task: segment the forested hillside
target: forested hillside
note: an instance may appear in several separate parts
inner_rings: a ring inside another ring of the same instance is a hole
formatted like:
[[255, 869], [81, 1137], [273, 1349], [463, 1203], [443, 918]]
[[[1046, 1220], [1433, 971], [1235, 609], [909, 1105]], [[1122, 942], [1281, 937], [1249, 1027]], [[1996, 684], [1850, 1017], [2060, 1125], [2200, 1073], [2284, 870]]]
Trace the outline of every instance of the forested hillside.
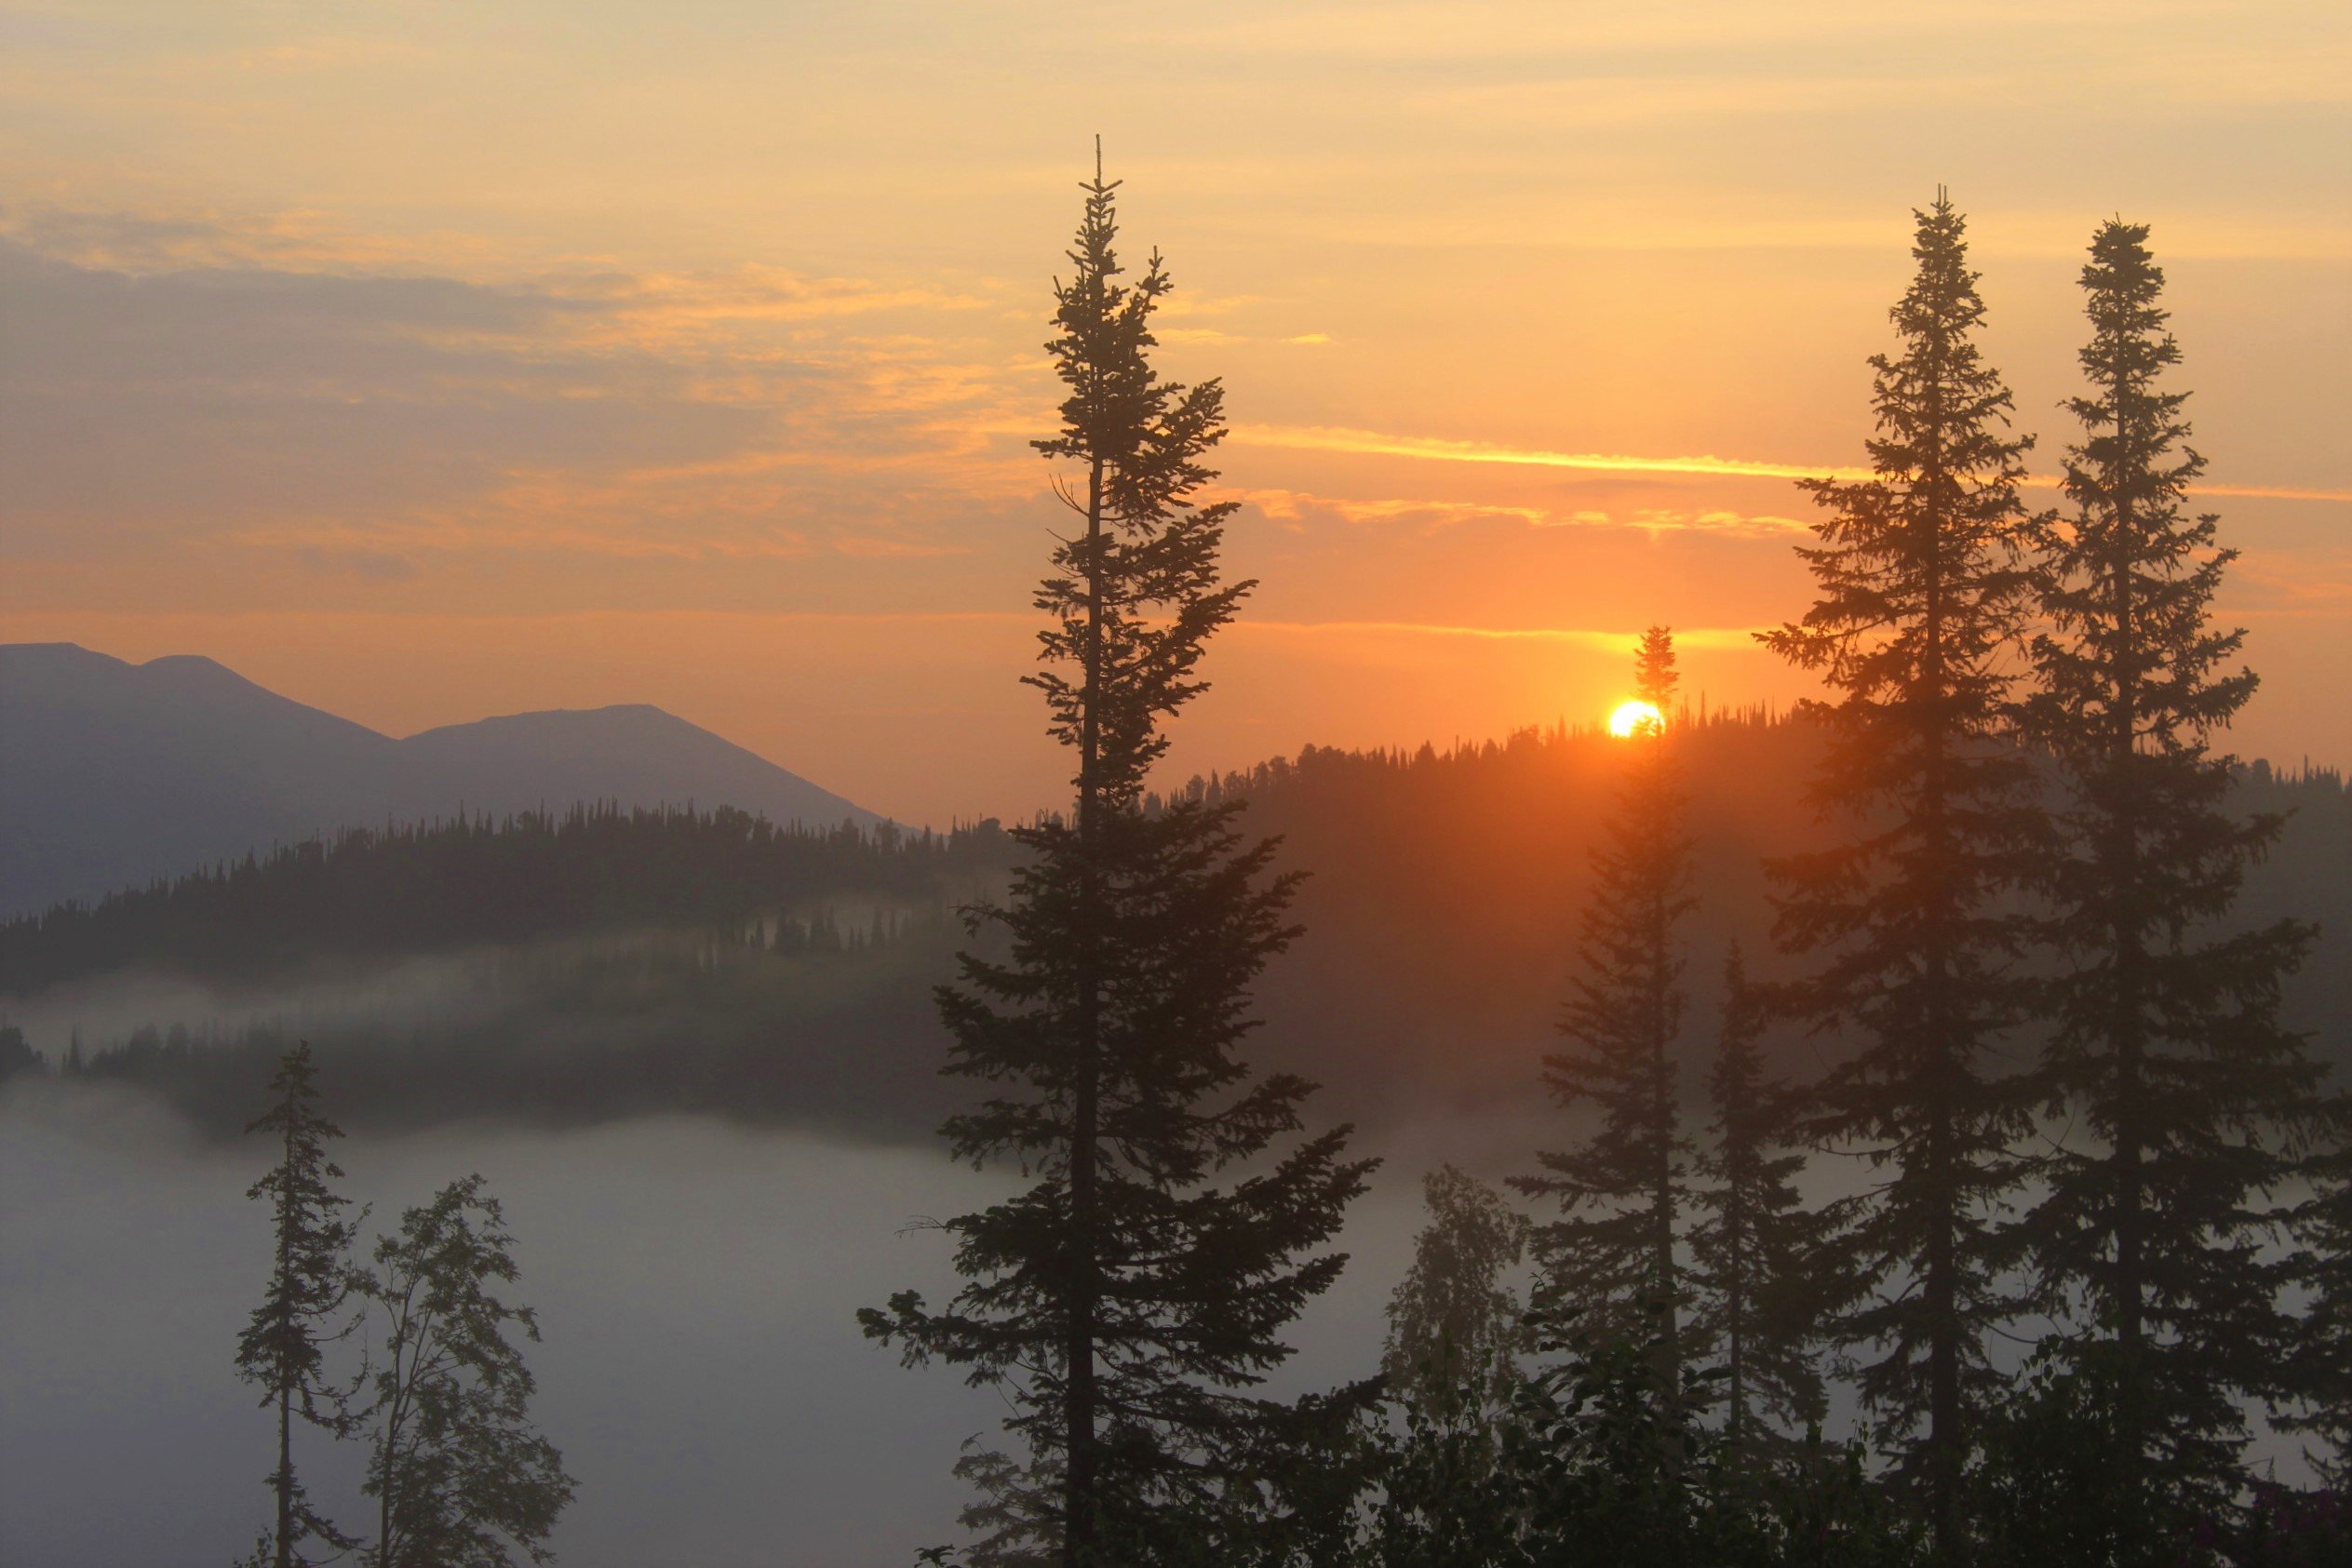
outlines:
[[[1297, 906], [1307, 934], [1268, 978], [1270, 1052], [1298, 1049], [1335, 1093], [1367, 1110], [1384, 1093], [1422, 1105], [1433, 1090], [1460, 1095], [1465, 1105], [1531, 1092], [1534, 1054], [1548, 1039], [1571, 970], [1577, 913], [1589, 892], [1589, 852], [1618, 789], [1622, 744], [1600, 731], [1552, 729], [1447, 751], [1360, 753], [1316, 747], [1219, 780], [1211, 789], [1249, 797], [1253, 829], [1284, 836], [1284, 863], [1311, 872]], [[1710, 1039], [1718, 1005], [1710, 983], [1735, 937], [1761, 977], [1776, 971], [1765, 860], [1819, 841], [1808, 792], [1820, 739], [1804, 721], [1747, 713], [1680, 717], [1666, 731], [1687, 776], [1699, 906], [1685, 924], [1693, 1006], [1686, 1038]], [[2287, 817], [2278, 851], [2253, 869], [2231, 922], [2249, 929], [2287, 914], [2318, 923], [2320, 939], [2288, 989], [2289, 1020], [2319, 1035], [2322, 1052], [2352, 1067], [2352, 792], [2330, 771], [2284, 774], [2259, 761], [2239, 774], [2235, 809]], [[1781, 1038], [1767, 1049], [1802, 1054], [1808, 1071], [1836, 1046]]]
[[782, 826], [736, 810], [623, 809], [611, 802], [494, 819], [477, 815], [304, 841], [159, 883], [0, 924], [0, 995], [26, 996], [76, 980], [135, 968], [230, 986], [267, 983], [323, 964], [348, 969], [356, 963], [629, 930], [731, 931], [811, 899], [922, 901], [971, 897], [1001, 879], [1012, 847], [993, 823], [940, 835], [895, 828]]
[[[733, 811], [624, 811], [609, 806], [347, 834], [0, 926], [0, 1006], [58, 1068], [78, 1036], [82, 1070], [155, 1082], [223, 1131], [293, 1033], [306, 1033], [343, 1081], [356, 1123], [491, 1113], [579, 1120], [683, 1108], [913, 1136], [927, 1132], [947, 1101], [933, 1077], [942, 1046], [930, 998], [961, 934], [955, 908], [1001, 889], [1018, 851], [993, 822], [942, 834], [785, 828]], [[1617, 787], [1623, 744], [1594, 730], [1552, 729], [1445, 751], [1306, 751], [1189, 785], [1203, 799], [1246, 798], [1245, 829], [1281, 837], [1280, 864], [1308, 873], [1296, 906], [1307, 934], [1264, 976], [1261, 1057], [1324, 1082], [1333, 1103], [1364, 1119], [1445, 1103], [1467, 1109], [1529, 1100], [1571, 966], [1575, 914], [1588, 891], [1589, 849]], [[1735, 936], [1760, 974], [1774, 969], [1763, 859], [1812, 841], [1805, 788], [1816, 741], [1805, 723], [1746, 713], [1680, 716], [1668, 730], [1691, 784], [1696, 875], [1709, 893], [1686, 928], [1694, 995], [1687, 1039], [1709, 1039], [1717, 1001], [1706, 982]], [[2238, 807], [2289, 816], [2281, 849], [2255, 871], [2237, 917], [2250, 925], [2289, 911], [2321, 922], [2320, 944], [2291, 986], [2289, 1016], [2340, 1061], [2352, 1050], [2352, 797], [2332, 772], [2284, 775], [2258, 763], [2239, 778]], [[133, 971], [178, 985], [153, 1015], [101, 1022], [87, 983]], [[1781, 1036], [1767, 1051], [1809, 1071], [1838, 1046]]]

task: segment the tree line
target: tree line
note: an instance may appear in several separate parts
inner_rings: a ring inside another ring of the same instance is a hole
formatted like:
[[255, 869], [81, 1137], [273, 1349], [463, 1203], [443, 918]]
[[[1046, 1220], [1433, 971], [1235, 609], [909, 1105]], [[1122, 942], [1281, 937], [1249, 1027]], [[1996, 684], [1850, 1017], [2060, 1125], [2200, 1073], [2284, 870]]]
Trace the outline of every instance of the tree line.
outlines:
[[[1049, 730], [1072, 757], [1073, 811], [1015, 834], [1031, 856], [974, 929], [1003, 936], [938, 990], [953, 1075], [980, 1097], [941, 1130], [956, 1159], [1020, 1173], [1016, 1196], [943, 1224], [962, 1286], [941, 1305], [909, 1291], [859, 1315], [870, 1339], [1005, 1393], [1008, 1446], [966, 1453], [971, 1540], [924, 1561], [1007, 1564], [2130, 1563], [2320, 1562], [2352, 1545], [2337, 1492], [2287, 1488], [2251, 1465], [2251, 1412], [2305, 1438], [2321, 1481], [2344, 1485], [2352, 1408], [2352, 1107], [2278, 1010], [2313, 932], [2298, 919], [2230, 920], [2249, 870], [2279, 838], [2278, 816], [2230, 811], [2233, 765], [2216, 742], [2256, 685], [2211, 603], [2234, 554], [2186, 498], [2199, 474], [2145, 227], [2101, 224], [2081, 278], [2090, 328], [2060, 509], [2030, 512], [2010, 395], [1975, 341], [1984, 315], [1959, 212], [1943, 194], [1917, 217], [1914, 282], [1892, 311], [1896, 348], [1875, 357], [1870, 479], [1813, 482], [1815, 604], [1763, 641], [1818, 677], [1817, 840], [1763, 865], [1773, 913], [1769, 966], [1728, 958], [1703, 1130], [1675, 1085], [1689, 980], [1683, 927], [1711, 896], [1693, 878], [1687, 790], [1661, 721], [1624, 743], [1613, 811], [1593, 850], [1560, 1048], [1540, 1065], [1566, 1138], [1515, 1182], [1534, 1214], [1451, 1169], [1430, 1177], [1431, 1223], [1397, 1297], [1381, 1375], [1287, 1405], [1253, 1392], [1292, 1352], [1281, 1335], [1344, 1263], [1329, 1246], [1371, 1173], [1345, 1126], [1311, 1127], [1307, 1081], [1244, 1062], [1260, 971], [1296, 940], [1296, 879], [1206, 787], [1146, 800], [1165, 720], [1200, 693], [1203, 647], [1253, 584], [1223, 581], [1216, 557], [1233, 503], [1206, 499], [1223, 389], [1170, 382], [1150, 367], [1151, 316], [1173, 286], [1157, 253], [1130, 282], [1117, 257], [1114, 191], [1097, 169], [1055, 303], [1061, 430], [1039, 445], [1075, 518], [1037, 596]], [[1837, 1043], [1825, 1073], [1795, 1082], [1768, 1066], [1758, 1041], [1792, 1030]], [[1636, 690], [1673, 713], [1673, 637], [1653, 626], [1636, 653]], [[1834, 1383], [1861, 1407], [1852, 1441], [1822, 1436]]]
[[544, 811], [347, 830], [329, 839], [305, 840], [135, 890], [0, 923], [0, 994], [21, 995], [134, 966], [210, 980], [250, 983], [287, 973], [317, 959], [381, 957], [541, 941], [644, 928], [743, 931], [784, 906], [853, 894], [916, 902], [960, 898], [1001, 879], [1010, 846], [993, 821], [934, 833], [895, 827], [778, 825], [733, 808], [622, 808], [610, 801]]
[[[275, 946], [279, 922], [251, 914], [278, 895], [210, 908], [202, 938], [216, 956], [158, 966], [211, 991], [209, 999], [168, 999], [148, 1021], [81, 1027], [77, 1051], [48, 981], [18, 1004], [47, 1013], [42, 1053], [16, 1022], [0, 1023], [0, 1077], [41, 1071], [157, 1092], [214, 1137], [235, 1137], [289, 1044], [303, 1037], [336, 1084], [345, 1126], [376, 1128], [488, 1113], [564, 1124], [674, 1109], [909, 1140], [926, 1135], [950, 1107], [951, 1091], [930, 1072], [944, 1041], [928, 988], [953, 971], [957, 904], [1002, 882], [1020, 850], [1000, 832], [930, 885], [881, 876], [822, 893], [786, 869], [730, 865], [705, 904], [631, 894], [611, 921], [524, 941], [454, 942], [440, 934], [477, 922], [464, 903], [503, 850], [500, 827], [474, 836], [402, 891], [419, 911], [396, 936], [369, 937], [362, 880], [337, 878], [303, 909], [298, 961]], [[1384, 752], [1316, 747], [1174, 791], [1213, 804], [1244, 798], [1257, 830], [1279, 840], [1275, 865], [1311, 871], [1292, 905], [1304, 934], [1259, 981], [1260, 1063], [1324, 1082], [1324, 1103], [1362, 1126], [1386, 1126], [1442, 1105], [1463, 1117], [1509, 1112], [1525, 1097], [1525, 1039], [1540, 1035], [1575, 970], [1559, 931], [1572, 931], [1593, 888], [1588, 852], [1602, 832], [1623, 743], [1591, 730], [1553, 725], [1496, 741]], [[1772, 951], [1767, 861], [1823, 840], [1803, 800], [1823, 743], [1821, 724], [1804, 716], [1673, 706], [1661, 742], [1683, 771], [1694, 874], [1709, 895], [1678, 926], [1693, 963], [1716, 970], [1735, 944], [1758, 961]], [[2247, 930], [2292, 913], [2321, 922], [2325, 943], [2287, 984], [2281, 1017], [2306, 1031], [2352, 1013], [2352, 797], [2331, 771], [2234, 770], [2227, 810], [2286, 819], [2279, 848], [2250, 873], [2225, 923]], [[1703, 1049], [1722, 1012], [1717, 986], [1689, 995], [1677, 1093], [1700, 1108]], [[1785, 1030], [1760, 1039], [1767, 1063], [1784, 1067], [1813, 1049]], [[651, 848], [627, 853], [655, 886], [683, 881]], [[49, 963], [0, 931], [0, 971]], [[138, 957], [138, 940], [118, 931], [104, 943], [116, 957], [80, 982]], [[2352, 1040], [2337, 1029], [2313, 1042], [2342, 1072]], [[554, 853], [603, 854], [581, 838]]]

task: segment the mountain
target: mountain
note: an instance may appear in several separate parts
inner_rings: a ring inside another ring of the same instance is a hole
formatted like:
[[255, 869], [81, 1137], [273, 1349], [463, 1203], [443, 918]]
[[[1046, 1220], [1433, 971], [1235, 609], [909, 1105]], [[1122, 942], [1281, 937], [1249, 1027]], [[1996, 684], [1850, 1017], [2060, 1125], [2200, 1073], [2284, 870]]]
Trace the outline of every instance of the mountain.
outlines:
[[27, 913], [344, 827], [612, 799], [622, 806], [729, 805], [783, 823], [875, 824], [875, 814], [661, 709], [640, 704], [517, 715], [433, 730], [399, 741], [269, 691], [208, 658], [172, 655], [137, 665], [70, 644], [0, 645], [0, 916]]

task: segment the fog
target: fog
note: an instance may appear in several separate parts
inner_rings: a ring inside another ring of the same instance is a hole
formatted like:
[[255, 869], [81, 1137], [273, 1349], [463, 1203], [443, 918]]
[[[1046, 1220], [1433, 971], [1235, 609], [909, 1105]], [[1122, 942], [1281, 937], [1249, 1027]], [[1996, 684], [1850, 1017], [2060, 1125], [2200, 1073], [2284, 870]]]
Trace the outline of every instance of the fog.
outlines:
[[[947, 1160], [939, 1147], [841, 1141], [704, 1118], [660, 1118], [558, 1132], [485, 1122], [342, 1142], [345, 1194], [374, 1206], [370, 1239], [448, 1181], [478, 1171], [505, 1206], [522, 1275], [512, 1299], [538, 1307], [545, 1339], [528, 1352], [541, 1387], [533, 1410], [579, 1484], [552, 1544], [568, 1568], [642, 1568], [648, 1564], [904, 1568], [918, 1547], [952, 1542], [965, 1491], [948, 1472], [966, 1437], [998, 1432], [1003, 1400], [939, 1366], [910, 1372], [858, 1334], [853, 1313], [909, 1286], [939, 1302], [955, 1289], [947, 1240], [922, 1224], [989, 1201], [1005, 1185]], [[269, 1266], [268, 1216], [243, 1196], [274, 1150], [204, 1138], [156, 1099], [124, 1086], [21, 1080], [0, 1088], [0, 1555], [13, 1568], [217, 1568], [248, 1548], [268, 1517], [273, 1418], [233, 1371], [234, 1344]], [[1340, 1238], [1349, 1268], [1286, 1336], [1299, 1352], [1265, 1390], [1282, 1398], [1365, 1376], [1377, 1367], [1386, 1300], [1409, 1262], [1424, 1171], [1450, 1159], [1491, 1181], [1533, 1168], [1532, 1151], [1577, 1136], [1575, 1124], [1533, 1101], [1519, 1116], [1429, 1120], [1357, 1140], [1385, 1162]], [[361, 1445], [304, 1434], [297, 1463], [328, 1516], [364, 1532], [369, 1519], [357, 1489]], [[1865, 1161], [1821, 1159], [1805, 1183], [1815, 1201], [1868, 1183]], [[2254, 1452], [2291, 1481], [2307, 1479], [2297, 1444], [2259, 1435]], [[1833, 1391], [1832, 1437], [1853, 1430], [1850, 1390]], [[1996, 1341], [1995, 1360], [2013, 1367], [2023, 1347]]]
[[[505, 1204], [522, 1273], [516, 1298], [540, 1308], [544, 1340], [529, 1352], [541, 1387], [534, 1412], [579, 1484], [552, 1544], [569, 1568], [759, 1564], [902, 1568], [917, 1547], [951, 1541], [964, 1489], [947, 1473], [964, 1437], [997, 1428], [1004, 1405], [940, 1366], [911, 1373], [858, 1335], [853, 1312], [909, 1285], [940, 1299], [954, 1289], [944, 1237], [907, 1226], [986, 1201], [997, 1186], [931, 1148], [879, 1148], [695, 1119], [654, 1119], [561, 1133], [466, 1125], [394, 1138], [353, 1137], [337, 1147], [348, 1195], [375, 1205], [370, 1236], [447, 1181], [477, 1170]], [[232, 1369], [235, 1341], [268, 1267], [267, 1216], [242, 1197], [270, 1151], [200, 1143], [170, 1111], [131, 1091], [30, 1083], [0, 1099], [0, 1544], [12, 1568], [216, 1568], [249, 1547], [271, 1508], [262, 1480], [273, 1461], [272, 1418]], [[1418, 1213], [1418, 1173], [1434, 1159], [1477, 1149], [1461, 1129], [1391, 1140], [1388, 1168], [1351, 1218], [1348, 1274], [1291, 1336], [1300, 1351], [1273, 1391], [1303, 1391], [1367, 1374], [1377, 1361], [1385, 1298], [1404, 1267]], [[334, 1444], [307, 1437], [297, 1460], [330, 1517], [361, 1526], [356, 1443]], [[1502, 1159], [1528, 1146], [1486, 1130]]]

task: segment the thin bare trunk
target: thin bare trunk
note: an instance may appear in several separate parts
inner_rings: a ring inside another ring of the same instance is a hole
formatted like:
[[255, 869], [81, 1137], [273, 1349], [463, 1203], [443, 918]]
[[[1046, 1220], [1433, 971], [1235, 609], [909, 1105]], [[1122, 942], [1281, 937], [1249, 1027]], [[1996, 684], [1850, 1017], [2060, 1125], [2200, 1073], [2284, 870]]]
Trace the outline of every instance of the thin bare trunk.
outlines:
[[1091, 1564], [1098, 1531], [1095, 1442], [1096, 1419], [1095, 1240], [1098, 1123], [1099, 978], [1093, 960], [1098, 937], [1099, 751], [1103, 618], [1102, 585], [1103, 459], [1097, 454], [1091, 462], [1088, 501], [1088, 632], [1084, 656], [1085, 700], [1082, 717], [1078, 812], [1083, 917], [1070, 1175], [1071, 1187], [1072, 1267], [1067, 1349], [1065, 1563], [1070, 1568]]

